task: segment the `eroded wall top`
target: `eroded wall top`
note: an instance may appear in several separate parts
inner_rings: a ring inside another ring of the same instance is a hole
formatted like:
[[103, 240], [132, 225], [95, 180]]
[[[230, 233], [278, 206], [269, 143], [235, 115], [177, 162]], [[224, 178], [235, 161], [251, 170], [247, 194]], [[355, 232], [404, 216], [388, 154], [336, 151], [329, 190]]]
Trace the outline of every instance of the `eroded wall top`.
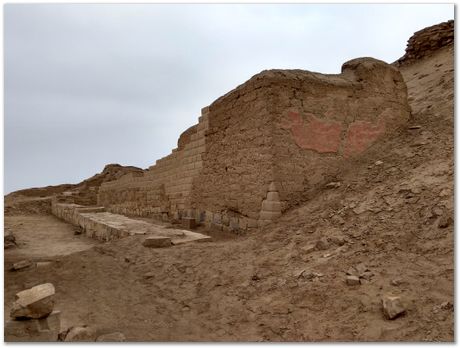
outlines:
[[452, 45], [454, 42], [454, 20], [450, 20], [445, 22], [425, 28], [415, 33], [408, 41], [405, 55], [396, 62], [397, 65], [406, 64], [429, 55], [441, 48], [448, 45]]

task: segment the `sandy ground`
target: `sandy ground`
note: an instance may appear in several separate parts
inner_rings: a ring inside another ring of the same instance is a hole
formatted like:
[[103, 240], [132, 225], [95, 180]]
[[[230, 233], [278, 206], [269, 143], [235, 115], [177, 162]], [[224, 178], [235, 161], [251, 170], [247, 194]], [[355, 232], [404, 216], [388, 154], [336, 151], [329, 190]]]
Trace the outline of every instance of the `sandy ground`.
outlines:
[[[454, 341], [453, 176], [453, 49], [445, 47], [433, 56], [401, 69], [408, 86], [413, 115], [409, 126], [414, 126], [371, 148], [363, 158], [349, 165], [338, 179], [343, 184], [337, 189], [319, 188], [310, 200], [286, 213], [278, 222], [250, 235], [218, 239], [209, 243], [193, 243], [165, 249], [148, 249], [141, 246], [142, 236], [97, 245], [93, 242], [73, 235], [73, 228], [48, 216], [6, 215], [5, 224], [25, 245], [5, 253], [5, 264], [19, 256], [44, 255], [53, 260], [50, 266], [16, 272], [5, 272], [5, 306], [7, 311], [17, 291], [45, 282], [51, 282], [56, 286], [57, 308], [62, 311], [63, 329], [72, 325], [89, 324], [100, 333], [122, 331], [130, 341]], [[385, 320], [381, 308], [381, 296], [386, 293], [401, 295], [407, 310], [406, 314], [394, 320]], [[348, 286], [345, 281], [347, 271], [356, 266], [368, 269], [362, 285]], [[312, 246], [325, 236], [329, 241], [322, 250], [313, 250]]]
[[95, 240], [87, 238], [81, 235], [73, 235], [77, 229], [71, 225], [64, 222], [51, 215], [36, 215], [20, 216], [5, 216], [4, 224], [7, 231], [14, 231], [17, 243], [19, 247], [5, 250], [5, 259], [12, 263], [26, 258], [31, 259], [36, 261], [41, 260], [53, 259], [58, 256], [62, 256], [85, 250], [100, 243]]

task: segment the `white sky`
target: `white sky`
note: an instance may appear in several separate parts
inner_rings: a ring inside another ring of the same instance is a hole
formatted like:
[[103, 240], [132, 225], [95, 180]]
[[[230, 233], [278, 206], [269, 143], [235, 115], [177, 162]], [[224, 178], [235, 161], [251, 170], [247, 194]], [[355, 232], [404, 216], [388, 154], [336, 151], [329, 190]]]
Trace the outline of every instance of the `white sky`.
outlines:
[[454, 5], [430, 4], [304, 4], [282, 5], [204, 4], [139, 5], [105, 4], [7, 4], [4, 8], [5, 103], [4, 107], [5, 163], [5, 193], [24, 188], [78, 182], [102, 170], [105, 164], [116, 163], [146, 168], [173, 149], [181, 132], [196, 123], [202, 108], [262, 70], [275, 68], [304, 69], [327, 73], [338, 73], [344, 61], [363, 56], [371, 56], [391, 63], [403, 55], [407, 41], [414, 32], [431, 25], [454, 18]]

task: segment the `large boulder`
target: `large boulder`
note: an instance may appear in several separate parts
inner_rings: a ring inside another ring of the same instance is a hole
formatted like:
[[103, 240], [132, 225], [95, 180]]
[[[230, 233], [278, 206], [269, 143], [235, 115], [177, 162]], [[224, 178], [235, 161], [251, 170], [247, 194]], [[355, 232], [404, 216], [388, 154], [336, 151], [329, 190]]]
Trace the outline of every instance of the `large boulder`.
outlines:
[[55, 300], [55, 289], [52, 283], [44, 283], [20, 292], [16, 294], [16, 299], [12, 307], [10, 314], [13, 319], [36, 319], [46, 317], [53, 311]]

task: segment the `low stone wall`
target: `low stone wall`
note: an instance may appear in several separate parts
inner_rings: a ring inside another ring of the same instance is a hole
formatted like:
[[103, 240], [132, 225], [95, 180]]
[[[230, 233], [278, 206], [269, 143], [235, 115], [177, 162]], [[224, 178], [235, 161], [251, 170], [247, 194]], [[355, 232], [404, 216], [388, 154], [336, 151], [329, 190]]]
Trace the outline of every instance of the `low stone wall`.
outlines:
[[105, 242], [135, 235], [149, 235], [159, 237], [166, 237], [170, 238], [173, 245], [197, 241], [210, 241], [210, 237], [202, 234], [185, 230], [179, 229], [166, 228], [148, 223], [148, 222], [132, 219], [125, 216], [108, 212], [102, 207], [87, 207], [74, 204], [53, 202], [52, 209], [53, 214], [67, 222], [80, 227], [87, 237], [99, 240]]
[[75, 204], [53, 203], [52, 210], [53, 215], [65, 221], [81, 228], [86, 236], [102, 241], [109, 241], [125, 237], [130, 234], [125, 230], [108, 225], [100, 221], [91, 214], [96, 213], [106, 212], [104, 207], [87, 207]]

